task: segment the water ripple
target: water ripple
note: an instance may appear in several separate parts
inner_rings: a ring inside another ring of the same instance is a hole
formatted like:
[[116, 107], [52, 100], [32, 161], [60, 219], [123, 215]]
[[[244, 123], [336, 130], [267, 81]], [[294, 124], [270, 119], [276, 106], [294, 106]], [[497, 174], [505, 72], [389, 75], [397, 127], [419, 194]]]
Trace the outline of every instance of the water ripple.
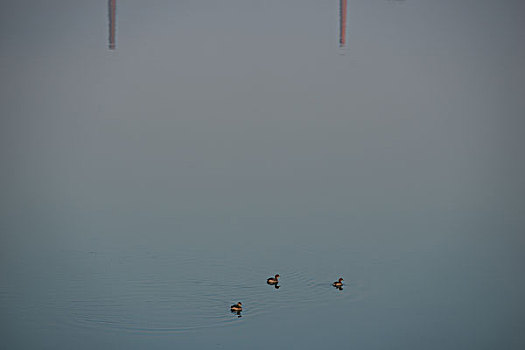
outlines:
[[[136, 256], [115, 253], [75, 252], [58, 259], [53, 283], [45, 290], [40, 291], [33, 304], [40, 305], [55, 316], [56, 322], [64, 327], [94, 328], [100, 330], [155, 334], [175, 333], [211, 327], [235, 326], [247, 319], [282, 309], [304, 308], [313, 303], [348, 303], [360, 301], [366, 296], [367, 284], [362, 280], [352, 280], [347, 282], [342, 291], [332, 288], [330, 280], [321, 280], [303, 270], [287, 265], [277, 272], [282, 275], [279, 290], [265, 283], [268, 276], [268, 267], [255, 263], [240, 263], [243, 258], [232, 254], [225, 256], [207, 256], [202, 253], [182, 253], [170, 255], [141, 254]], [[0, 291], [1, 301], [16, 304], [18, 299], [13, 291], [3, 287]], [[242, 300], [244, 308], [240, 318], [229, 311], [229, 305]], [[51, 276], [42, 275], [40, 278], [49, 280]], [[27, 296], [19, 299], [27, 303]]]

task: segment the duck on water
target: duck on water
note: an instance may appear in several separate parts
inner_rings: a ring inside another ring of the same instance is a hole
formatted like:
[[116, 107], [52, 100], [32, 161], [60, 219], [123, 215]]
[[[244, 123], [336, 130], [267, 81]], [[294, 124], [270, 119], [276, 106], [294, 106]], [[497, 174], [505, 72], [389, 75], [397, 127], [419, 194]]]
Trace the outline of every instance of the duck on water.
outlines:
[[280, 276], [281, 275], [277, 274], [273, 277], [271, 277], [267, 279], [267, 284], [271, 284], [274, 285], [278, 283], [279, 282], [278, 280]]
[[240, 302], [235, 303], [237, 304], [231, 305], [231, 308], [230, 308], [232, 312], [238, 312], [242, 311], [242, 303]]
[[335, 282], [332, 283], [332, 286], [339, 288], [343, 286], [343, 282], [342, 284], [343, 278], [339, 278], [339, 280]]

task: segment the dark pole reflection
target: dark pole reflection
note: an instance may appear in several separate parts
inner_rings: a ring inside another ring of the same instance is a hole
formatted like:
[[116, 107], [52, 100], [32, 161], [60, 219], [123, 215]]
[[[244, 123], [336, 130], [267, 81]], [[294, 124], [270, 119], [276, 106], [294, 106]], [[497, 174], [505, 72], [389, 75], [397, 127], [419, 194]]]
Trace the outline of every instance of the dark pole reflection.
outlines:
[[340, 37], [339, 41], [340, 47], [344, 47], [346, 42], [346, 24], [347, 4], [347, 0], [340, 0]]
[[115, 43], [116, 35], [115, 37], [116, 31], [115, 32], [116, 22], [116, 0], [108, 0], [108, 6], [109, 28], [109, 49], [114, 50], [116, 47], [116, 41]]

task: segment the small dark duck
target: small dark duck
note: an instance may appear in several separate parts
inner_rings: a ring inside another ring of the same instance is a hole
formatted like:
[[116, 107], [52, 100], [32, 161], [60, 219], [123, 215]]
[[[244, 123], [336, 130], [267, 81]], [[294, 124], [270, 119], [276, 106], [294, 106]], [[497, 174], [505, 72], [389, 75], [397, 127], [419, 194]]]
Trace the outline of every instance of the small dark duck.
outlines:
[[231, 306], [231, 311], [234, 312], [238, 312], [242, 311], [242, 303], [240, 302], [237, 303]]
[[335, 282], [332, 283], [332, 286], [339, 288], [343, 286], [343, 282], [342, 284], [343, 278], [339, 278], [339, 280]]
[[278, 283], [279, 282], [278, 280], [280, 276], [281, 275], [277, 274], [273, 277], [271, 277], [267, 279], [267, 283], [270, 284], [274, 285]]

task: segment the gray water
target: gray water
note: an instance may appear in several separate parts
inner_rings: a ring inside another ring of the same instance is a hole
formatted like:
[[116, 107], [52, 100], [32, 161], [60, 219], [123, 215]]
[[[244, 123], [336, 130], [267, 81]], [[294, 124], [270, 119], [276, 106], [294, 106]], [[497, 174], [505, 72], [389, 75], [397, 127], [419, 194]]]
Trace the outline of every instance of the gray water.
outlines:
[[[338, 1], [281, 0], [169, 1], [117, 1], [116, 50], [108, 49], [108, 1], [50, 1], [1, 2], [0, 9], [0, 167], [0, 349], [243, 349], [264, 348], [319, 349], [331, 347], [362, 349], [520, 349], [525, 348], [524, 257], [525, 239], [525, 174], [524, 149], [525, 73], [524, 6], [522, 1], [364, 1], [348, 1], [347, 46], [338, 48]], [[266, 278], [278, 273], [282, 276], [279, 290], [266, 284]], [[229, 312], [230, 304], [243, 301], [242, 318]], [[346, 281], [342, 291], [330, 286], [340, 276]]]

